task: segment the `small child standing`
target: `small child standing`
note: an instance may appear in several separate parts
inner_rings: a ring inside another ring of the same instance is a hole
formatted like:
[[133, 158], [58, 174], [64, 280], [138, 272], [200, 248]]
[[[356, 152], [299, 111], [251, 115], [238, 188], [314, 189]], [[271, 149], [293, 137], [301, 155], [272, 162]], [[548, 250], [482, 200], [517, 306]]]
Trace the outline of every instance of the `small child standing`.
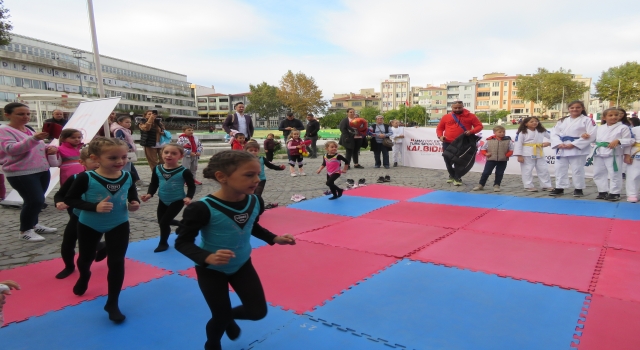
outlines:
[[546, 159], [542, 148], [550, 146], [550, 142], [545, 142], [544, 139], [550, 139], [550, 134], [539, 121], [537, 117], [526, 117], [520, 124], [516, 135], [513, 155], [517, 157], [518, 162], [520, 163], [522, 180], [525, 190], [529, 192], [536, 192], [538, 191], [533, 182], [533, 170], [535, 169], [542, 187], [544, 191], [550, 191], [553, 189]]
[[402, 161], [402, 147], [404, 136], [404, 128], [399, 127], [400, 123], [399, 120], [393, 120], [391, 123], [391, 127], [390, 129], [392, 133], [391, 139], [393, 140], [394, 144], [392, 150], [393, 167], [397, 167], [398, 163]]
[[232, 142], [231, 140], [232, 150], [244, 150], [244, 146], [246, 142], [246, 138], [244, 134], [240, 133], [236, 133], [233, 137]]
[[[264, 211], [264, 201], [253, 193], [259, 181], [260, 165], [255, 157], [249, 153], [230, 150], [217, 153], [211, 157], [207, 166], [203, 171], [204, 177], [220, 183], [220, 190], [190, 204], [184, 211], [182, 224], [179, 228], [175, 248], [196, 263], [195, 269], [199, 286], [212, 315], [206, 326], [207, 339], [204, 349], [221, 349], [220, 341], [224, 333], [232, 340], [238, 339], [241, 331], [235, 320], [260, 320], [267, 315], [267, 303], [260, 279], [252, 263], [250, 237], [254, 236], [270, 244], [293, 245], [297, 242], [292, 235], [277, 236], [259, 224], [259, 217]], [[229, 284], [240, 298], [243, 304], [232, 308], [229, 293]], [[201, 234], [201, 243], [197, 246], [194, 239]]]
[[281, 171], [287, 168], [283, 165], [277, 166], [272, 163], [264, 157], [258, 155], [260, 149], [260, 145], [256, 142], [251, 141], [246, 144], [244, 149], [248, 152], [257, 157], [261, 167], [261, 170], [259, 176], [260, 181], [255, 189], [254, 194], [261, 197], [264, 189], [266, 185], [266, 181], [265, 166], [272, 170]]
[[299, 175], [304, 176], [306, 175], [303, 170], [303, 157], [300, 151], [304, 146], [303, 144], [304, 140], [301, 139], [299, 130], [292, 130], [287, 141], [287, 146], [288, 154], [290, 169], [291, 176], [294, 177], [298, 175], [295, 172], [295, 167], [297, 163]]
[[[162, 147], [161, 153], [164, 164], [157, 165], [154, 170], [147, 194], [140, 197], [143, 202], [147, 202], [158, 190], [159, 198], [157, 210], [157, 218], [160, 229], [160, 241], [158, 247], [153, 251], [157, 253], [165, 251], [169, 248], [168, 239], [171, 232], [170, 225], [178, 226], [180, 224], [174, 219], [185, 205], [189, 205], [195, 193], [195, 184], [191, 172], [178, 164], [184, 153], [184, 148], [176, 144], [167, 144]], [[185, 182], [188, 190], [185, 195], [184, 188]]]
[[60, 185], [64, 184], [68, 178], [85, 170], [83, 166], [80, 163], [80, 151], [82, 147], [82, 132], [76, 129], [63, 129], [60, 135], [58, 151], [57, 155], [49, 156], [49, 162], [51, 166], [59, 166], [60, 172]]
[[[632, 135], [635, 142], [631, 147], [629, 156], [626, 156], [625, 163], [627, 164], [626, 173], [626, 187], [627, 201], [631, 203], [638, 203], [638, 190], [640, 187], [640, 126], [633, 124]], [[633, 123], [636, 118], [632, 118], [631, 122]]]
[[266, 158], [269, 162], [272, 162], [273, 160], [276, 144], [276, 142], [274, 138], [274, 134], [271, 133], [270, 132], [264, 142], [264, 147]]
[[[135, 154], [137, 149], [130, 130], [132, 122], [130, 116], [125, 115], [117, 118], [116, 122], [111, 124], [110, 129], [111, 133], [114, 137], [119, 139], [127, 143], [128, 147], [128, 154]], [[130, 160], [125, 166], [122, 170], [132, 172], [133, 165]], [[135, 180], [139, 182], [139, 179]]]
[[[338, 149], [338, 143], [334, 141], [327, 141], [325, 144], [325, 149], [327, 153], [324, 155], [322, 164], [317, 171], [319, 175], [323, 168], [327, 167], [327, 179], [326, 184], [329, 188], [333, 196], [328, 199], [330, 200], [334, 200], [342, 196], [344, 190], [335, 185], [335, 181], [341, 176], [341, 173], [346, 173], [349, 167], [349, 163], [345, 157], [337, 153]], [[341, 161], [345, 163], [342, 170], [340, 169]]]
[[192, 126], [187, 125], [182, 127], [183, 134], [179, 135], [177, 142], [177, 144], [184, 147], [184, 156], [182, 162], [182, 166], [191, 171], [195, 185], [202, 185], [202, 183], [196, 179], [197, 175], [198, 160], [203, 151], [203, 147], [197, 136], [194, 135], [194, 131]]
[[514, 145], [509, 136], [505, 136], [506, 131], [503, 126], [495, 126], [493, 129], [494, 135], [488, 138], [481, 148], [481, 152], [487, 159], [479, 184], [472, 189], [475, 191], [483, 190], [487, 180], [495, 168], [494, 192], [500, 192], [500, 186], [509, 157], [513, 154]]

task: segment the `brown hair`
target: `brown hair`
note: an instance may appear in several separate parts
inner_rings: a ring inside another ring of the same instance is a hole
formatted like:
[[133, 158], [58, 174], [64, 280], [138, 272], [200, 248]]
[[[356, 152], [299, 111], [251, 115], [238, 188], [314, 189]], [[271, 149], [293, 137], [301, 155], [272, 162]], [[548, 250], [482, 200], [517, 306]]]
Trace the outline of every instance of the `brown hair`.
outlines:
[[163, 152], [165, 148], [170, 147], [175, 147], [179, 151], [181, 155], [184, 155], [185, 153], [184, 147], [183, 146], [176, 143], [166, 143], [168, 144], [164, 144], [161, 149], [161, 153]]
[[500, 125], [495, 125], [497, 126], [494, 126], [492, 130], [493, 130], [494, 133], [498, 130], [506, 131], [505, 127], [504, 127]]
[[26, 105], [21, 103], [13, 102], [4, 106], [4, 113], [5, 115], [14, 113], [13, 112], [15, 108], [25, 107], [30, 108]]
[[[581, 115], [587, 116], [585, 106], [583, 102], [584, 101], [576, 100], [571, 102], [567, 105], [567, 108], [569, 108], [573, 105], [578, 104], [582, 107], [582, 110]], [[568, 117], [569, 116], [565, 116], [561, 118], [560, 117], [559, 121], [562, 121]]]
[[128, 149], [127, 143], [119, 139], [115, 138], [95, 137], [89, 144], [86, 148], [87, 148], [90, 155], [94, 155], [98, 157], [103, 153], [105, 149], [113, 147], [124, 147]]
[[257, 158], [250, 153], [243, 151], [231, 150], [228, 150], [217, 153], [211, 157], [207, 165], [203, 170], [203, 174], [204, 178], [216, 180], [215, 174], [219, 171], [227, 175], [230, 175], [238, 169], [241, 165], [251, 161], [257, 161]]
[[90, 156], [89, 148], [88, 147], [84, 147], [80, 152], [80, 160], [82, 161], [86, 161]]
[[252, 140], [253, 141], [247, 142], [244, 146], [244, 150], [246, 151], [253, 148], [258, 150], [258, 151], [260, 150], [260, 146], [257, 142]]
[[336, 147], [338, 147], [338, 143], [336, 141], [328, 140], [330, 141], [326, 141], [324, 145], [325, 149], [328, 149], [328, 146], [332, 144], [336, 145]]
[[522, 120], [518, 128], [517, 133], [520, 133], [525, 134], [528, 132], [528, 128], [526, 124], [532, 119], [536, 119], [538, 122], [536, 129], [539, 132], [545, 132], [547, 131], [538, 118], [534, 116], [530, 116], [532, 117], [527, 117]]
[[184, 125], [182, 128], [183, 131], [186, 131], [188, 129], [194, 129], [193, 126], [189, 125]]
[[74, 129], [65, 129], [60, 132], [59, 140], [60, 142], [64, 142], [67, 138], [71, 137], [76, 133], [80, 133], [82, 137], [83, 136], [82, 132], [80, 130]]

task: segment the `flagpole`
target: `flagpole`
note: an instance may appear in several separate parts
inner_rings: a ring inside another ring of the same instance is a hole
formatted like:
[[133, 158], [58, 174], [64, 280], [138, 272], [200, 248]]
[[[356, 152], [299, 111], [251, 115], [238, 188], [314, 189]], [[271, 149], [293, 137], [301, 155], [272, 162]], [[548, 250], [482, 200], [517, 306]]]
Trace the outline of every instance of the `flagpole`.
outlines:
[[[100, 56], [98, 47], [97, 36], [92, 0], [87, 0], [87, 5], [89, 17], [92, 40], [94, 59], [96, 66], [96, 75], [98, 86], [98, 90], [101, 99], [106, 97], [103, 83], [101, 63], [100, 62]], [[109, 120], [107, 119], [104, 124], [103, 129], [105, 137], [110, 137], [110, 131]]]

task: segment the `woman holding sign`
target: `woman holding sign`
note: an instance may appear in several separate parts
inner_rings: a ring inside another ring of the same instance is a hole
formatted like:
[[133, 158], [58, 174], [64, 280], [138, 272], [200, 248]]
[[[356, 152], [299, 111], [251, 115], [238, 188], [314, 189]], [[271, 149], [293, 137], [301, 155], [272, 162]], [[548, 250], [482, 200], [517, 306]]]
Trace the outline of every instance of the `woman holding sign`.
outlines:
[[44, 203], [45, 196], [50, 180], [49, 166], [47, 155], [57, 154], [57, 147], [47, 147], [43, 141], [48, 137], [48, 133], [42, 132], [37, 133], [27, 125], [31, 118], [29, 107], [20, 103], [9, 103], [4, 108], [4, 114], [9, 123], [0, 127], [0, 156], [4, 159], [3, 171], [12, 188], [18, 192], [24, 201], [20, 216], [20, 230], [19, 239], [30, 242], [37, 242], [45, 239], [37, 233], [54, 233], [57, 229], [43, 226], [38, 224], [38, 216]]

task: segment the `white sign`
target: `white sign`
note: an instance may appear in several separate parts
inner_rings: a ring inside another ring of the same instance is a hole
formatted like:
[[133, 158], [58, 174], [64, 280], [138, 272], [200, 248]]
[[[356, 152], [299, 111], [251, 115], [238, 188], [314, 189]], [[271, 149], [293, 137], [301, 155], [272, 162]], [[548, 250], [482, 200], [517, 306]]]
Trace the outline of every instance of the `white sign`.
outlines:
[[[435, 128], [405, 128], [402, 152], [403, 166], [447, 170], [442, 155], [442, 144], [437, 137]], [[544, 152], [551, 176], [555, 176], [555, 151], [548, 147], [544, 147]], [[521, 174], [520, 169], [520, 164], [514, 156], [508, 161], [505, 174]], [[487, 159], [478, 151], [476, 157], [476, 161], [471, 171], [476, 172], [482, 172]], [[588, 166], [585, 170], [585, 176], [589, 178], [593, 178], [593, 168]], [[485, 142], [486, 138], [493, 135], [492, 131], [485, 132], [479, 146]], [[505, 134], [515, 140], [516, 130], [507, 130]]]
[[[103, 126], [108, 117], [120, 101], [120, 97], [109, 98], [80, 102], [79, 106], [66, 124], [63, 129], [76, 129], [81, 131], [83, 135], [83, 144], [89, 143]], [[17, 191], [13, 190], [7, 196], [0, 204], [5, 205], [22, 205], [23, 201]], [[50, 168], [51, 178], [45, 197], [52, 191], [59, 181], [59, 168]], [[50, 143], [54, 146], [58, 146], [58, 140], [56, 139]]]

